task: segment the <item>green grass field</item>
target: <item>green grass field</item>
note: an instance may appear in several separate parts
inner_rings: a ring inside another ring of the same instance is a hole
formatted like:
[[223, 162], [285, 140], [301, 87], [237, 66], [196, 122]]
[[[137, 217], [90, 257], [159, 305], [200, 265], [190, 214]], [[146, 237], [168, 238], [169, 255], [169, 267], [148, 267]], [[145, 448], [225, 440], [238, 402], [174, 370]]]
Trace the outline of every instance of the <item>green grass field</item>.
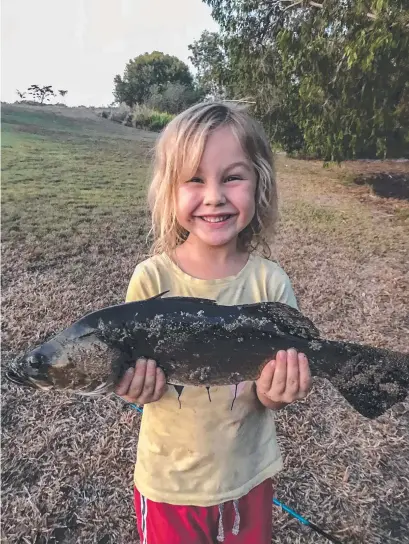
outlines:
[[[145, 197], [153, 146], [157, 135], [130, 128], [99, 118], [94, 111], [83, 108], [26, 107], [2, 104], [2, 368], [12, 358], [67, 326], [86, 312], [123, 301], [133, 268], [146, 255], [149, 218]], [[377, 176], [380, 172], [409, 178], [409, 162], [352, 162], [326, 168], [316, 161], [296, 161], [279, 154], [277, 161], [281, 221], [272, 253], [291, 277], [301, 309], [328, 338], [337, 338], [407, 351], [409, 344], [408, 308], [409, 304], [409, 202], [401, 198], [381, 198], [368, 186], [353, 183], [358, 175]], [[77, 543], [126, 544], [137, 541], [132, 503], [132, 483], [140, 416], [114, 398], [78, 399], [67, 394], [33, 392], [19, 389], [2, 380], [2, 542], [13, 544]], [[277, 498], [349, 544], [408, 544], [409, 494], [409, 404], [403, 403], [377, 421], [370, 422], [357, 415], [328, 383], [316, 380], [311, 396], [277, 414], [277, 428], [286, 466], [276, 481]], [[325, 543], [322, 539], [274, 507], [274, 544]]]

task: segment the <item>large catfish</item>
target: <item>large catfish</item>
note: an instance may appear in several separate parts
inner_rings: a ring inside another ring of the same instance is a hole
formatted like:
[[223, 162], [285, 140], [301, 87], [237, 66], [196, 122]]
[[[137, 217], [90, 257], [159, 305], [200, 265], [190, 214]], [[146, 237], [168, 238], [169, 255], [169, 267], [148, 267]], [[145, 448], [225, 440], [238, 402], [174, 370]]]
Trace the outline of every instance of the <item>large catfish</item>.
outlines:
[[312, 322], [292, 307], [278, 302], [270, 302], [233, 306], [222, 306], [210, 300], [179, 297], [163, 297], [163, 293], [148, 300], [121, 304], [90, 313], [51, 339], [12, 363], [6, 375], [9, 380], [20, 385], [29, 385], [42, 389], [62, 389], [84, 394], [100, 394], [111, 392], [129, 366], [135, 364], [137, 357], [153, 358], [164, 371], [168, 382], [175, 385], [211, 386], [233, 384], [248, 380], [256, 380], [265, 364], [274, 357], [278, 350], [292, 348], [307, 354], [312, 375], [328, 379], [357, 411], [367, 418], [378, 417], [393, 405], [405, 399], [409, 390], [409, 355], [357, 344], [323, 339]]

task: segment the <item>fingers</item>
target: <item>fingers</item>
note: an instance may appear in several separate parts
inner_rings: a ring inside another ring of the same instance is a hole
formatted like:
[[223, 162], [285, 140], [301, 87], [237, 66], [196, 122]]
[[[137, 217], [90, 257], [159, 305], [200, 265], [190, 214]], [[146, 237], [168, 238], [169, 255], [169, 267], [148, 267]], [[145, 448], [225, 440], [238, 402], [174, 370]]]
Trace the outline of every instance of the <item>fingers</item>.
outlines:
[[[146, 375], [148, 371], [148, 360], [141, 358], [136, 362], [135, 369], [132, 381], [126, 395], [134, 399], [138, 399], [139, 403], [139, 398], [144, 390], [145, 381], [148, 381], [147, 387], [150, 391], [151, 389], [152, 376], [149, 376], [148, 380]], [[152, 375], [152, 371], [150, 370], [150, 371]]]
[[290, 399], [298, 396], [299, 388], [299, 370], [298, 355], [296, 349], [289, 349], [287, 353], [287, 363], [286, 386], [286, 392]]
[[163, 395], [166, 389], [166, 380], [164, 372], [160, 368], [156, 368], [156, 381], [155, 388], [152, 401], [155, 401], [160, 399]]
[[156, 362], [150, 359], [144, 360], [139, 363], [145, 367], [143, 370], [141, 367], [141, 379], [139, 379], [138, 374], [138, 367], [136, 370], [133, 381], [131, 385], [130, 392], [131, 395], [139, 398], [139, 402], [143, 404], [144, 403], [149, 402], [154, 393], [156, 382]]
[[312, 383], [312, 379], [307, 357], [302, 353], [298, 354], [299, 372], [299, 398], [306, 398], [307, 394], [311, 388]]
[[258, 390], [262, 393], [266, 393], [270, 390], [275, 372], [276, 362], [274, 359], [265, 365], [262, 371], [258, 380], [257, 379], [257, 384]]
[[311, 387], [311, 376], [307, 357], [303, 353], [299, 353], [292, 348], [286, 351], [280, 350], [276, 355], [276, 359], [267, 364], [264, 368], [257, 382], [257, 392], [267, 397], [274, 403], [281, 403], [288, 404], [300, 399], [305, 398]]
[[286, 389], [287, 381], [287, 352], [281, 350], [277, 353], [276, 360], [276, 366], [274, 374], [273, 385], [275, 393], [279, 396], [283, 395]]
[[134, 403], [145, 404], [158, 400], [163, 394], [166, 388], [166, 380], [163, 371], [157, 367], [156, 362], [150, 359], [141, 358], [136, 361], [135, 368], [128, 369], [117, 388], [116, 393], [128, 402]]
[[134, 374], [134, 369], [135, 368], [131, 367], [125, 373], [123, 377], [117, 387], [115, 391], [117, 395], [122, 396], [126, 394], [132, 381]]

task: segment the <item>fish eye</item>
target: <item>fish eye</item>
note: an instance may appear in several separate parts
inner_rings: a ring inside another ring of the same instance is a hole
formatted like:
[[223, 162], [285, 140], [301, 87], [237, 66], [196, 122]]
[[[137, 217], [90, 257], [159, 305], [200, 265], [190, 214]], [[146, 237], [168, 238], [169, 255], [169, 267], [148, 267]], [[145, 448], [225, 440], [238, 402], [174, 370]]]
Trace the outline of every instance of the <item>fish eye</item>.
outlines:
[[39, 369], [45, 360], [41, 354], [32, 354], [27, 357], [27, 363], [34, 369]]

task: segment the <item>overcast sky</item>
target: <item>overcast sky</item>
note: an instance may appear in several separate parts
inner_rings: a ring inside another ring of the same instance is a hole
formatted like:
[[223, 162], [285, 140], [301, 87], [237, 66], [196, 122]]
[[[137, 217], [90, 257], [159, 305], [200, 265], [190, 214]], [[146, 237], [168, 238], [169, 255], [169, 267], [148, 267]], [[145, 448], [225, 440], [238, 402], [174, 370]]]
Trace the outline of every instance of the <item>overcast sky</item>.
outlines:
[[198, 38], [204, 29], [213, 30], [217, 28], [210, 15], [210, 9], [200, 0], [2, 0], [1, 100], [11, 102], [17, 99], [16, 90], [25, 91], [31, 84], [52, 85], [54, 89], [68, 89], [66, 100], [67, 105], [106, 105], [113, 101], [113, 79], [116, 74], [122, 74], [129, 59], [141, 54], [155, 50], [174, 55], [187, 63], [189, 54], [188, 45]]

